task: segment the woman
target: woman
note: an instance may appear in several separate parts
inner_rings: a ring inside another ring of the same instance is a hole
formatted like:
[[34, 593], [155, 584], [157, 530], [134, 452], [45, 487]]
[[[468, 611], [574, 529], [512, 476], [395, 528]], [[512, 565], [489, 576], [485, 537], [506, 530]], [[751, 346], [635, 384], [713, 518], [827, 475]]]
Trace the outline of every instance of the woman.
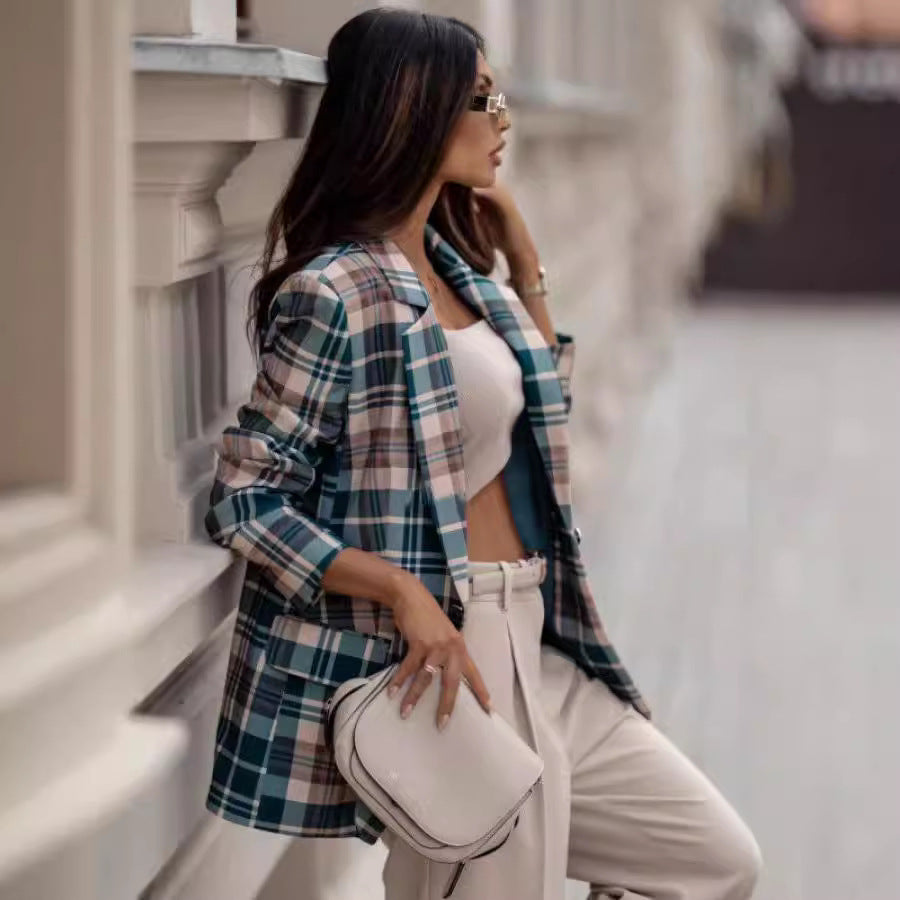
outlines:
[[[508, 194], [494, 185], [509, 120], [476, 32], [456, 20], [378, 8], [354, 18], [338, 31], [327, 50], [328, 82], [303, 155], [271, 220], [261, 278], [254, 290], [251, 313], [260, 370], [250, 400], [224, 435], [207, 526], [213, 538], [248, 559], [221, 716], [209, 807], [229, 820], [297, 836], [357, 836], [374, 843], [384, 826], [356, 799], [336, 769], [323, 727], [324, 704], [339, 684], [402, 660], [391, 689], [404, 714], [440, 678], [437, 728], [445, 724], [464, 678], [483, 705], [506, 717], [545, 759], [545, 779], [504, 848], [467, 866], [453, 894], [458, 898], [561, 898], [567, 874], [592, 884], [592, 897], [735, 899], [751, 896], [759, 854], [746, 828], [706, 779], [648, 723], [643, 702], [606, 639], [591, 595], [571, 518], [566, 429], [572, 338], [554, 333], [545, 302], [546, 285], [530, 235]], [[384, 875], [388, 900], [442, 897], [454, 867], [431, 863], [386, 834], [390, 849]], [[490, 280], [495, 240], [509, 262], [515, 292]]]

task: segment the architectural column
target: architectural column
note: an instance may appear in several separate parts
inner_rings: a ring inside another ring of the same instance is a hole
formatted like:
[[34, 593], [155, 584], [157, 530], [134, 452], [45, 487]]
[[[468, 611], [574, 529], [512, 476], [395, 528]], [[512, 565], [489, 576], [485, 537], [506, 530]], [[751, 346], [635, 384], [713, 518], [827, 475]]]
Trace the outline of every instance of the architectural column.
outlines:
[[236, 39], [237, 16], [235, 0], [134, 0], [135, 13], [134, 30], [135, 34], [219, 40], [233, 43]]
[[137, 624], [123, 595], [133, 557], [134, 486], [131, 465], [133, 450], [134, 323], [131, 293], [130, 5], [113, 0], [39, 0], [5, 10], [4, 28], [11, 37], [0, 60], [5, 132], [3, 168], [7, 196], [0, 213], [6, 219], [0, 251], [10, 303], [0, 338], [0, 359], [8, 400], [6, 423], [11, 431], [0, 461], [0, 786], [4, 799], [0, 820], [0, 895], [14, 897], [133, 898], [173, 848], [166, 812], [173, 800], [168, 780], [186, 748], [184, 730], [174, 722], [148, 720], [131, 714], [139, 677], [132, 652]]
[[138, 245], [137, 295], [139, 372], [138, 403], [140, 410], [137, 447], [139, 513], [136, 524], [142, 541], [168, 540], [183, 543], [200, 535], [213, 462], [210, 444], [224, 417], [234, 412], [227, 405], [225, 339], [224, 276], [218, 254], [225, 232], [215, 195], [233, 169], [253, 148], [252, 142], [197, 141], [170, 143], [140, 141], [137, 146], [135, 179]]

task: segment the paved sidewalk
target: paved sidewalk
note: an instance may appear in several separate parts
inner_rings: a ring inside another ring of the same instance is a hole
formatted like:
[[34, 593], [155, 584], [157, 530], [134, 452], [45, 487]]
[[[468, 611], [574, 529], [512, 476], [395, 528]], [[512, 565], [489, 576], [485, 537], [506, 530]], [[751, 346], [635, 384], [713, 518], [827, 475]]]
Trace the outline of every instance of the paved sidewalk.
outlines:
[[[703, 307], [680, 331], [673, 362], [613, 451], [612, 472], [603, 502], [575, 498], [589, 567], [608, 624], [626, 661], [654, 707], [657, 721], [713, 778], [754, 828], [767, 860], [767, 873], [756, 896], [761, 900], [894, 900], [900, 898], [900, 377], [900, 305], [868, 306], [849, 300], [842, 306], [781, 305], [772, 300]], [[579, 384], [575, 403], [585, 402], [586, 385]], [[584, 895], [572, 885], [571, 898]]]

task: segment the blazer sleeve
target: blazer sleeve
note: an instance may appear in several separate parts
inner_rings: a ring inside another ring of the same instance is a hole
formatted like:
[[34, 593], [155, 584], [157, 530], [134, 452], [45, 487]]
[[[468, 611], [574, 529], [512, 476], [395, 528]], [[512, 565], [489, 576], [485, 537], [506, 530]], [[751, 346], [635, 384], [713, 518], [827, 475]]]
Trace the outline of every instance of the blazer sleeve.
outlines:
[[345, 309], [335, 290], [314, 272], [302, 272], [288, 280], [273, 300], [275, 314], [259, 359], [257, 378], [249, 402], [239, 410], [237, 425], [226, 429], [219, 444], [217, 471], [205, 524], [212, 539], [263, 568], [278, 589], [303, 609], [321, 600], [323, 574], [334, 557], [347, 545], [316, 520], [308, 494], [323, 460], [343, 435], [351, 373], [350, 343]]
[[573, 337], [565, 333], [555, 332], [557, 343], [550, 347], [563, 395], [567, 414], [570, 412], [572, 402], [571, 387], [571, 378], [573, 370], [575, 346]]

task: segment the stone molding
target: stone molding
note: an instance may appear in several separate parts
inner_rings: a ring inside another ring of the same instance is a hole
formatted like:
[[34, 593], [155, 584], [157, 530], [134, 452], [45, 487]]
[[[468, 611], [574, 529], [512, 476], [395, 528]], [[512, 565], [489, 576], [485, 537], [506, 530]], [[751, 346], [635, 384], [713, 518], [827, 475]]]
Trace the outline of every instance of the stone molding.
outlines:
[[223, 223], [215, 195], [235, 166], [252, 151], [253, 142], [221, 142], [209, 140], [196, 142], [182, 141], [173, 143], [151, 142], [137, 144], [135, 158], [135, 194], [137, 247], [135, 281], [138, 287], [152, 288], [177, 283], [209, 271], [214, 267], [223, 236]]

